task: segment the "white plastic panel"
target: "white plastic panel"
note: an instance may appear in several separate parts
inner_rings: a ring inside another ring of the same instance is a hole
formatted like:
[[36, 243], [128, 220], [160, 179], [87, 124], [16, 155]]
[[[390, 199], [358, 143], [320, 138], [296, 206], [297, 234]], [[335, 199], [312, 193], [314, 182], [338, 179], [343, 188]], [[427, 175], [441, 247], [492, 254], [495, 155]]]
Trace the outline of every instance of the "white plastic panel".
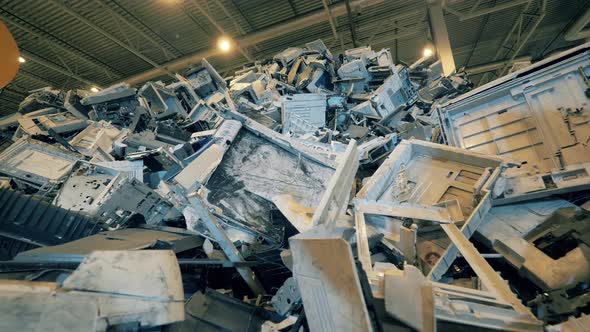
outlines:
[[521, 162], [526, 162], [524, 168], [545, 172], [577, 163], [590, 162], [590, 155], [587, 144], [590, 137], [589, 119], [590, 115], [588, 108], [590, 100], [585, 94], [588, 88], [581, 73], [582, 69], [586, 76], [590, 75], [590, 43], [543, 61], [483, 86], [440, 107], [441, 121], [449, 144], [476, 152], [506, 156]]

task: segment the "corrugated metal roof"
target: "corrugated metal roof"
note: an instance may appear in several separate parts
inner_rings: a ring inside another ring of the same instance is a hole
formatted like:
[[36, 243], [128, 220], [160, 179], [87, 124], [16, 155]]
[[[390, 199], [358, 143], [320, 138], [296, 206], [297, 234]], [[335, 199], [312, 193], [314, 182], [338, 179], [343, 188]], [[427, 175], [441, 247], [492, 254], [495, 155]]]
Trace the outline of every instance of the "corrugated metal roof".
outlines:
[[[28, 91], [50, 84], [57, 88], [89, 87], [71, 76], [77, 76], [102, 87], [118, 82], [125, 78], [154, 68], [149, 63], [112, 40], [118, 40], [156, 64], [162, 64], [215, 46], [216, 40], [221, 34], [207, 16], [214, 20], [229, 37], [237, 38], [323, 9], [322, 0], [156, 0], [148, 1], [126, 0], [62, 0], [38, 1], [0, 0], [0, 17], [12, 32], [22, 50], [43, 60], [48, 66], [29, 60], [22, 67], [22, 71], [0, 96], [0, 115], [16, 112], [16, 105]], [[385, 1], [378, 5], [354, 8], [353, 18], [356, 26], [357, 45], [371, 44], [374, 50], [387, 46], [402, 61], [409, 63], [419, 57], [430, 36], [426, 15], [427, 9], [425, 0]], [[482, 64], [492, 60], [503, 40], [517, 20], [526, 4], [522, 4], [497, 12], [461, 21], [456, 15], [446, 12], [445, 17], [457, 66]], [[536, 57], [577, 43], [564, 41], [562, 36], [565, 26], [590, 5], [590, 0], [547, 0], [547, 14], [521, 53]], [[287, 34], [277, 36], [248, 48], [247, 52], [257, 59], [266, 58], [287, 47], [300, 46], [319, 37], [335, 52], [341, 52], [340, 41], [334, 38], [328, 20], [324, 19], [315, 24]], [[480, 9], [508, 3], [511, 0], [449, 0], [452, 9], [466, 14], [477, 1]], [[247, 61], [239, 52], [210, 59], [213, 65], [226, 70]], [[342, 38], [345, 48], [353, 47], [348, 16], [335, 17], [338, 35]], [[60, 3], [110, 36], [106, 37], [60, 7]], [[532, 0], [529, 14], [538, 14], [540, 0]], [[330, 5], [343, 4], [344, 0], [327, 0]]]

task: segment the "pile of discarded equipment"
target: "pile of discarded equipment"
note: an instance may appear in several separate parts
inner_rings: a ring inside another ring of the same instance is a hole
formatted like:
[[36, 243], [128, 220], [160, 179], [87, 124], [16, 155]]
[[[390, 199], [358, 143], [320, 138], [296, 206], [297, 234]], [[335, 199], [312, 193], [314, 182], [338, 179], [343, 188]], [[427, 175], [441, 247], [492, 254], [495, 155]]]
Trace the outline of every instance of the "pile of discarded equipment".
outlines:
[[410, 65], [395, 64], [388, 49], [355, 48], [334, 56], [319, 39], [302, 47], [291, 47], [269, 59], [242, 66], [232, 77], [223, 77], [205, 60], [171, 82], [149, 82], [137, 89], [121, 83], [99, 91], [39, 89], [25, 99], [16, 114], [0, 120], [0, 322], [1, 330], [242, 331], [457, 331], [468, 328], [516, 331], [581, 331], [589, 326], [590, 298], [590, 66], [590, 43], [537, 62], [475, 89], [464, 72], [443, 77], [440, 60], [427, 56]]

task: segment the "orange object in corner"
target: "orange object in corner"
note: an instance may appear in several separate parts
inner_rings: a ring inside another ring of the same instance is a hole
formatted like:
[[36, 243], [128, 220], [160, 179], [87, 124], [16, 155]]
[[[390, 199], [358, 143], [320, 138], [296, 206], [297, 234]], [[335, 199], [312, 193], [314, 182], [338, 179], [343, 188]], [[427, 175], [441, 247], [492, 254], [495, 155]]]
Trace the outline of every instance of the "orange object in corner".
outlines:
[[4, 23], [0, 20], [0, 89], [3, 88], [13, 80], [19, 69], [19, 59], [20, 55], [17, 44], [12, 35]]

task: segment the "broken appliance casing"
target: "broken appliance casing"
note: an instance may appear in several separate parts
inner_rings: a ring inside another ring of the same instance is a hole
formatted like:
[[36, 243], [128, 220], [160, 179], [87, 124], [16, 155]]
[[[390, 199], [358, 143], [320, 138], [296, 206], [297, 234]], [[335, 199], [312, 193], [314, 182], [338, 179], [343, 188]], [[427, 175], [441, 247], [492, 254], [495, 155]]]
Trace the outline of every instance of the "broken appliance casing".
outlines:
[[89, 119], [96, 121], [104, 120], [109, 122], [114, 125], [122, 127], [127, 127], [130, 131], [134, 131], [142, 115], [147, 114], [145, 103], [142, 98], [137, 98], [136, 89], [129, 87], [129, 85], [122, 83], [110, 87], [86, 96], [80, 101], [81, 105], [91, 109], [88, 114]]
[[374, 93], [371, 98], [372, 105], [380, 117], [384, 118], [410, 105], [416, 101], [417, 96], [406, 70], [400, 67], [395, 69], [392, 74], [384, 82]]
[[509, 157], [522, 163], [520, 169], [512, 169], [503, 176], [507, 179], [496, 190], [494, 204], [506, 204], [526, 199], [533, 199], [555, 194], [590, 188], [590, 148], [587, 143], [590, 139], [590, 87], [586, 83], [590, 70], [590, 43], [548, 58], [473, 90], [438, 107], [441, 124], [449, 145], [463, 148], [470, 151]]
[[48, 131], [51, 130], [58, 134], [64, 134], [84, 129], [88, 124], [86, 120], [78, 117], [78, 116], [67, 111], [65, 112], [61, 112], [56, 108], [48, 108], [28, 113], [18, 119], [18, 122], [20, 126], [19, 130], [29, 135], [49, 135]]
[[147, 224], [159, 224], [171, 208], [171, 204], [147, 186], [133, 177], [129, 177], [127, 173], [118, 171], [114, 169], [96, 164], [81, 161], [73, 168], [69, 177], [64, 183], [54, 200], [54, 204], [61, 207], [93, 215], [102, 220], [111, 227], [116, 227], [125, 224], [138, 214], [143, 216]]
[[75, 270], [64, 275], [63, 281], [57, 282], [14, 280], [1, 280], [0, 285], [0, 318], [4, 330], [11, 331], [38, 331], [42, 330], [61, 331], [105, 331], [125, 327], [133, 327], [139, 329], [159, 326], [185, 320], [183, 286], [179, 265], [174, 253], [166, 250], [132, 251], [114, 251], [97, 251], [89, 254]]
[[128, 131], [124, 130], [120, 130], [106, 121], [100, 121], [96, 122], [93, 122], [87, 127], [71, 139], [69, 142], [77, 151], [87, 157], [93, 158], [93, 160], [102, 161], [113, 161], [114, 159], [111, 155], [114, 143], [121, 141], [127, 136]]
[[578, 314], [590, 301], [590, 295], [583, 290], [590, 281], [590, 227], [588, 223], [589, 213], [569, 202], [555, 197], [536, 201], [494, 207], [489, 211], [475, 236], [480, 242], [497, 252], [524, 277], [539, 288], [539, 292], [536, 298], [529, 301], [528, 305], [534, 307], [541, 319], [552, 320]]
[[[215, 158], [221, 161], [205, 184], [207, 203], [216, 208], [222, 219], [235, 225], [245, 225], [248, 233], [254, 231], [274, 243], [282, 238], [281, 226], [272, 222], [271, 211], [275, 209], [275, 199], [285, 194], [290, 196], [306, 207], [314, 207], [318, 205], [336, 168], [336, 163], [308, 147], [303, 142], [276, 132], [240, 114], [231, 112], [231, 116], [243, 124], [233, 139], [219, 142], [230, 147], [211, 145], [210, 149], [228, 150]], [[234, 135], [231, 129], [228, 134]]]
[[325, 126], [326, 116], [326, 96], [319, 94], [296, 94], [291, 96], [284, 96], [282, 99], [282, 113], [283, 133], [289, 133], [289, 132], [302, 134], [304, 133], [313, 132], [318, 129]]
[[11, 145], [0, 154], [0, 173], [8, 175], [13, 177], [42, 190], [48, 190], [55, 185], [63, 180], [67, 175], [78, 159], [77, 155], [57, 148], [51, 145], [28, 138], [22, 138]]
[[305, 310], [309, 326], [312, 331], [373, 331], [373, 325], [367, 309], [366, 300], [361, 287], [361, 283], [351, 248], [347, 240], [352, 234], [352, 229], [332, 228], [323, 225], [290, 238], [289, 242], [293, 257], [293, 276], [297, 282]]
[[[412, 139], [402, 141], [367, 182], [355, 197], [360, 200], [373, 201], [384, 204], [405, 202], [425, 206], [436, 206], [448, 209], [452, 220], [456, 222], [464, 221], [460, 229], [467, 238], [471, 237], [481, 222], [486, 213], [491, 207], [491, 187], [497, 179], [504, 165], [503, 158], [470, 152], [457, 148]], [[423, 262], [429, 262], [428, 257], [432, 254], [440, 258], [430, 267], [429, 276], [432, 280], [439, 280], [448, 269], [457, 255], [457, 248], [447, 241], [446, 249], [440, 250], [441, 244], [432, 244], [429, 240], [422, 243], [418, 242], [418, 254]]]
[[167, 88], [158, 82], [147, 82], [137, 93], [146, 100], [149, 106], [148, 110], [152, 117], [159, 119], [163, 119], [168, 118], [176, 114], [183, 116], [189, 115], [177, 97], [174, 91]]
[[92, 235], [103, 230], [104, 225], [95, 219], [77, 212], [56, 207], [45, 201], [8, 189], [0, 189], [0, 242], [0, 257], [11, 258], [22, 251], [39, 246], [50, 246], [62, 244]]

